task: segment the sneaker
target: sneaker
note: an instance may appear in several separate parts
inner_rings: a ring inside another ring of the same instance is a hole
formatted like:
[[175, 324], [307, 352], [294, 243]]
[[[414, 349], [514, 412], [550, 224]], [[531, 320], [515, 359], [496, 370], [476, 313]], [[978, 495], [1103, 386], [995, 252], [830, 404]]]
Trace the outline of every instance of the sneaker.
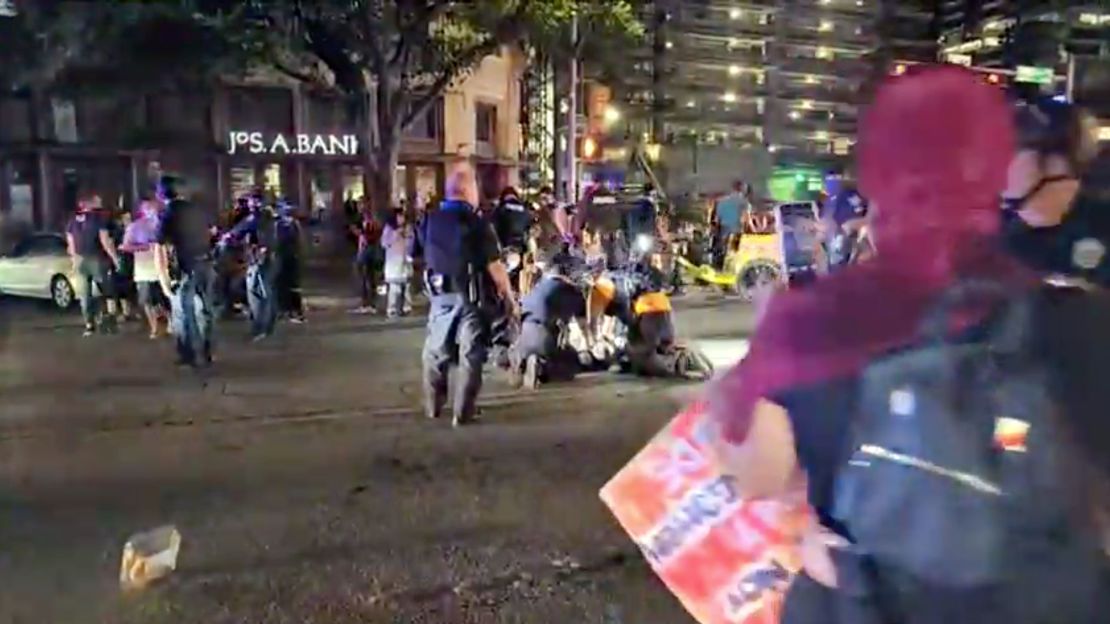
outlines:
[[258, 343], [263, 341], [270, 336], [267, 334], [260, 334], [252, 337], [251, 340], [252, 343]]
[[477, 418], [473, 415], [469, 416], [465, 416], [457, 413], [452, 420], [452, 427], [457, 428], [473, 424], [477, 422]]
[[305, 324], [308, 319], [303, 316], [293, 316], [289, 319], [292, 324]]
[[350, 310], [350, 314], [363, 315], [368, 315], [377, 314], [377, 309], [373, 306], [360, 306], [360, 307]]
[[96, 334], [94, 326], [85, 326], [82, 336], [85, 337], [90, 337]]
[[531, 354], [525, 361], [522, 381], [523, 387], [527, 390], [535, 391], [539, 388], [540, 384], [539, 374], [540, 364], [537, 356]]

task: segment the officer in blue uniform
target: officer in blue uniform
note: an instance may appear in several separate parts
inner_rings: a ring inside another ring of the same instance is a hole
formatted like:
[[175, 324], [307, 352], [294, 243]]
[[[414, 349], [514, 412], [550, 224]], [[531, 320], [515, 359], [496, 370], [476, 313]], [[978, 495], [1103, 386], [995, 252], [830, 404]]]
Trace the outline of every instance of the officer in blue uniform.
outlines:
[[425, 281], [430, 300], [427, 334], [422, 356], [424, 405], [426, 417], [439, 418], [447, 404], [449, 368], [457, 366], [458, 372], [453, 405], [453, 425], [458, 426], [474, 421], [476, 402], [482, 383], [482, 370], [488, 355], [490, 320], [498, 315], [498, 306], [508, 306], [511, 316], [519, 316], [512, 294], [508, 273], [501, 259], [501, 252], [493, 227], [477, 213], [478, 189], [474, 171], [468, 164], [459, 164], [451, 173], [447, 182], [446, 197], [438, 209], [430, 212], [417, 231], [412, 255], [425, 263]]
[[587, 302], [582, 289], [569, 278], [572, 260], [568, 254], [561, 254], [553, 259], [542, 278], [522, 300], [520, 330], [513, 346], [513, 361], [511, 375], [512, 385], [532, 390], [537, 389], [541, 382], [557, 380], [571, 381], [580, 367], [579, 355], [575, 350], [564, 346], [561, 337], [573, 319], [587, 317]]
[[264, 204], [263, 199], [251, 197], [250, 214], [242, 220], [224, 236], [223, 245], [246, 243], [248, 265], [246, 283], [248, 306], [250, 311], [252, 340], [259, 341], [273, 334], [277, 315], [275, 291], [275, 272], [276, 226], [273, 210]]

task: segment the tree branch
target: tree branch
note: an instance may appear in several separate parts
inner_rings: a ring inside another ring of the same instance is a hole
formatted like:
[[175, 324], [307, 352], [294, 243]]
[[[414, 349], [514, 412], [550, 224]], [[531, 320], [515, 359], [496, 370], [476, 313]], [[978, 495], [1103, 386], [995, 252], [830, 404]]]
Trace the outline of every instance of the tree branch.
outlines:
[[429, 108], [435, 103], [451, 83], [462, 75], [466, 70], [485, 57], [497, 51], [501, 44], [498, 39], [491, 38], [473, 46], [468, 50], [459, 55], [443, 69], [421, 96], [417, 98], [403, 119], [401, 127], [405, 129], [418, 118], [426, 113]]

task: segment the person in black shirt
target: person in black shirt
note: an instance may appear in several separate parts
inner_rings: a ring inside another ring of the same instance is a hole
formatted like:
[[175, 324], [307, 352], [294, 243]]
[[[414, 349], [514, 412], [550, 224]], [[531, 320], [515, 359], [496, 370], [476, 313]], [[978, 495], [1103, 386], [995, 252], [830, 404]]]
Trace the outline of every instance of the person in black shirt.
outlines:
[[167, 293], [171, 301], [171, 325], [175, 338], [180, 364], [195, 367], [210, 364], [212, 360], [212, 329], [211, 290], [213, 275], [210, 251], [210, 239], [214, 232], [214, 222], [201, 208], [183, 200], [177, 193], [173, 178], [163, 177], [158, 184], [157, 197], [166, 206], [156, 238], [155, 260], [163, 292]]
[[103, 216], [101, 201], [97, 195], [80, 202], [78, 210], [68, 225], [66, 235], [68, 252], [73, 265], [73, 271], [79, 278], [80, 301], [85, 325], [84, 336], [95, 334], [100, 298], [106, 301], [106, 314], [101, 317], [103, 330], [109, 332], [114, 331], [116, 310], [112, 274], [122, 264], [106, 220]]
[[1018, 150], [1010, 164], [1007, 187], [1003, 193], [1003, 232], [1008, 249], [1033, 269], [1063, 276], [1079, 278], [1103, 286], [1110, 286], [1110, 207], [1081, 179], [1097, 155], [1097, 144], [1087, 115], [1076, 106], [1051, 100], [1019, 104], [1017, 116]]

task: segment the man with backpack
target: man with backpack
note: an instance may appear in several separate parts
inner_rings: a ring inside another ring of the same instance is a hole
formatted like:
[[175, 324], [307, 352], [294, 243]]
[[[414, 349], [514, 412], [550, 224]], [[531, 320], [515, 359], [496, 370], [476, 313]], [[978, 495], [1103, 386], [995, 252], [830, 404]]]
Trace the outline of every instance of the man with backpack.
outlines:
[[1110, 424], [1104, 415], [1110, 392], [1102, 377], [1110, 362], [1110, 301], [1103, 296], [1050, 288], [997, 245], [997, 204], [1013, 148], [1013, 130], [1002, 95], [966, 69], [946, 66], [917, 68], [882, 84], [860, 130], [860, 189], [882, 209], [873, 226], [880, 261], [850, 267], [804, 289], [776, 295], [752, 339], [749, 356], [710, 390], [710, 413], [721, 426], [720, 460], [742, 499], [785, 494], [802, 471], [817, 522], [802, 544], [803, 571], [792, 581], [782, 617], [783, 624], [1091, 624], [1107, 620], [1107, 557], [1103, 543], [1110, 504], [1101, 494], [1110, 484]]

